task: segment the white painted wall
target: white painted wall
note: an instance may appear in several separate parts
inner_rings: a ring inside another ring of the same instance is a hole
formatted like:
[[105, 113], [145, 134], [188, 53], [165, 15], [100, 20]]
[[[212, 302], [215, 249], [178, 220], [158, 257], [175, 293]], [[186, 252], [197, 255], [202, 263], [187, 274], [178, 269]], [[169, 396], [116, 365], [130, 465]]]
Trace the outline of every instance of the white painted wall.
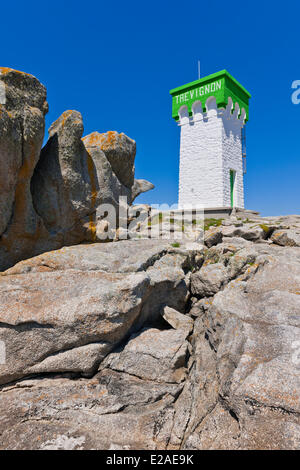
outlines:
[[179, 200], [178, 204], [180, 209], [185, 205], [201, 206], [205, 208], [230, 206], [230, 168], [236, 172], [234, 197], [234, 206], [244, 208], [241, 130], [244, 122], [245, 114], [243, 110], [238, 120], [239, 109], [237, 107], [232, 115], [232, 103], [230, 99], [226, 109], [217, 109], [215, 97], [209, 97], [206, 103], [207, 112], [203, 114], [200, 102], [194, 102], [193, 107], [193, 118], [188, 117], [187, 106], [182, 106], [179, 111], [180, 120], [179, 124], [181, 129], [180, 142]]

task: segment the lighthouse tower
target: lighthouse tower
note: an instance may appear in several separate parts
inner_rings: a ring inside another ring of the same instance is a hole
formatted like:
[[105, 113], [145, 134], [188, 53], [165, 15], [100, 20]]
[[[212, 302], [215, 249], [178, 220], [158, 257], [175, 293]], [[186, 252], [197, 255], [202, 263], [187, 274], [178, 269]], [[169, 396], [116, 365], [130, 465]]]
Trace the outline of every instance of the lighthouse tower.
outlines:
[[207, 209], [227, 209], [232, 207], [244, 208], [244, 191], [243, 178], [245, 170], [245, 125], [248, 119], [250, 93], [225, 70], [171, 90], [172, 100], [172, 115], [181, 128], [180, 143], [179, 200], [178, 205], [180, 209], [186, 206], [201, 207]]

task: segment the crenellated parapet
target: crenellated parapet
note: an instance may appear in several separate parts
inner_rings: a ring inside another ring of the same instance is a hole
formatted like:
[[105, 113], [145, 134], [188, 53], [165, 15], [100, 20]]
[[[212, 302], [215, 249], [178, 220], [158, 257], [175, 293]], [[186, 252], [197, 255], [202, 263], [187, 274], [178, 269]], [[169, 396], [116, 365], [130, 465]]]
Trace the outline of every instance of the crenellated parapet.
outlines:
[[215, 98], [217, 108], [226, 109], [231, 99], [235, 110], [236, 104], [237, 104], [241, 113], [244, 108], [245, 116], [245, 120], [247, 121], [249, 117], [249, 100], [251, 96], [249, 92], [233, 77], [225, 70], [216, 73], [174, 89], [170, 91], [172, 98], [172, 116], [177, 122], [180, 118], [179, 112], [182, 106], [186, 106], [190, 117], [193, 115], [193, 107], [195, 102], [200, 102], [203, 112], [207, 112], [207, 104], [211, 98]]
[[191, 107], [191, 113], [190, 113], [187, 105], [182, 105], [178, 110], [178, 125], [181, 126], [187, 124], [193, 125], [194, 123], [202, 121], [207, 122], [211, 118], [219, 117], [225, 122], [228, 122], [234, 127], [242, 128], [246, 122], [246, 112], [245, 108], [240, 109], [239, 103], [236, 101], [234, 106], [233, 99], [229, 96], [226, 108], [218, 107], [216, 97], [210, 96], [205, 102], [205, 108], [203, 108], [200, 100], [194, 101]]

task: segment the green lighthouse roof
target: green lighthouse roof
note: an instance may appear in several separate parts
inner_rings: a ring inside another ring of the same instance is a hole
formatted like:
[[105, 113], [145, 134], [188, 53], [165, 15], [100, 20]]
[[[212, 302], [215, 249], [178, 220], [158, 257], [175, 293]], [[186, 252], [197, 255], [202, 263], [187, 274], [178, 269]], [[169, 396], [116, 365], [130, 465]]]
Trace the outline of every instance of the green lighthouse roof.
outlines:
[[246, 114], [246, 121], [249, 117], [249, 99], [251, 96], [249, 92], [231, 75], [225, 70], [210, 75], [182, 86], [170, 90], [170, 94], [172, 95], [172, 116], [175, 120], [179, 120], [178, 110], [185, 104], [188, 108], [189, 114], [192, 115], [192, 104], [196, 101], [200, 101], [202, 105], [203, 111], [206, 111], [205, 105], [207, 100], [210, 96], [214, 96], [218, 107], [226, 107], [229, 97], [231, 97], [234, 107], [236, 102], [239, 104], [240, 112], [244, 107]]

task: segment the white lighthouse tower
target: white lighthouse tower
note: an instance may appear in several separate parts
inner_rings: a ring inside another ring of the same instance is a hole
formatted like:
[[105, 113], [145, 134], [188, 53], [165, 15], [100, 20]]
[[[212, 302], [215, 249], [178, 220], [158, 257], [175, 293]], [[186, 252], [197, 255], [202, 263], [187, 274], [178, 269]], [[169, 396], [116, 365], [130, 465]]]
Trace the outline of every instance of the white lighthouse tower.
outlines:
[[243, 178], [245, 170], [245, 150], [244, 146], [245, 126], [248, 115], [250, 93], [234, 79], [227, 71], [222, 71], [169, 91], [173, 99], [172, 115], [181, 128], [180, 141], [179, 199], [178, 204], [180, 209], [188, 206], [203, 207], [207, 212], [216, 210], [222, 212], [234, 207], [244, 209], [244, 191]]

